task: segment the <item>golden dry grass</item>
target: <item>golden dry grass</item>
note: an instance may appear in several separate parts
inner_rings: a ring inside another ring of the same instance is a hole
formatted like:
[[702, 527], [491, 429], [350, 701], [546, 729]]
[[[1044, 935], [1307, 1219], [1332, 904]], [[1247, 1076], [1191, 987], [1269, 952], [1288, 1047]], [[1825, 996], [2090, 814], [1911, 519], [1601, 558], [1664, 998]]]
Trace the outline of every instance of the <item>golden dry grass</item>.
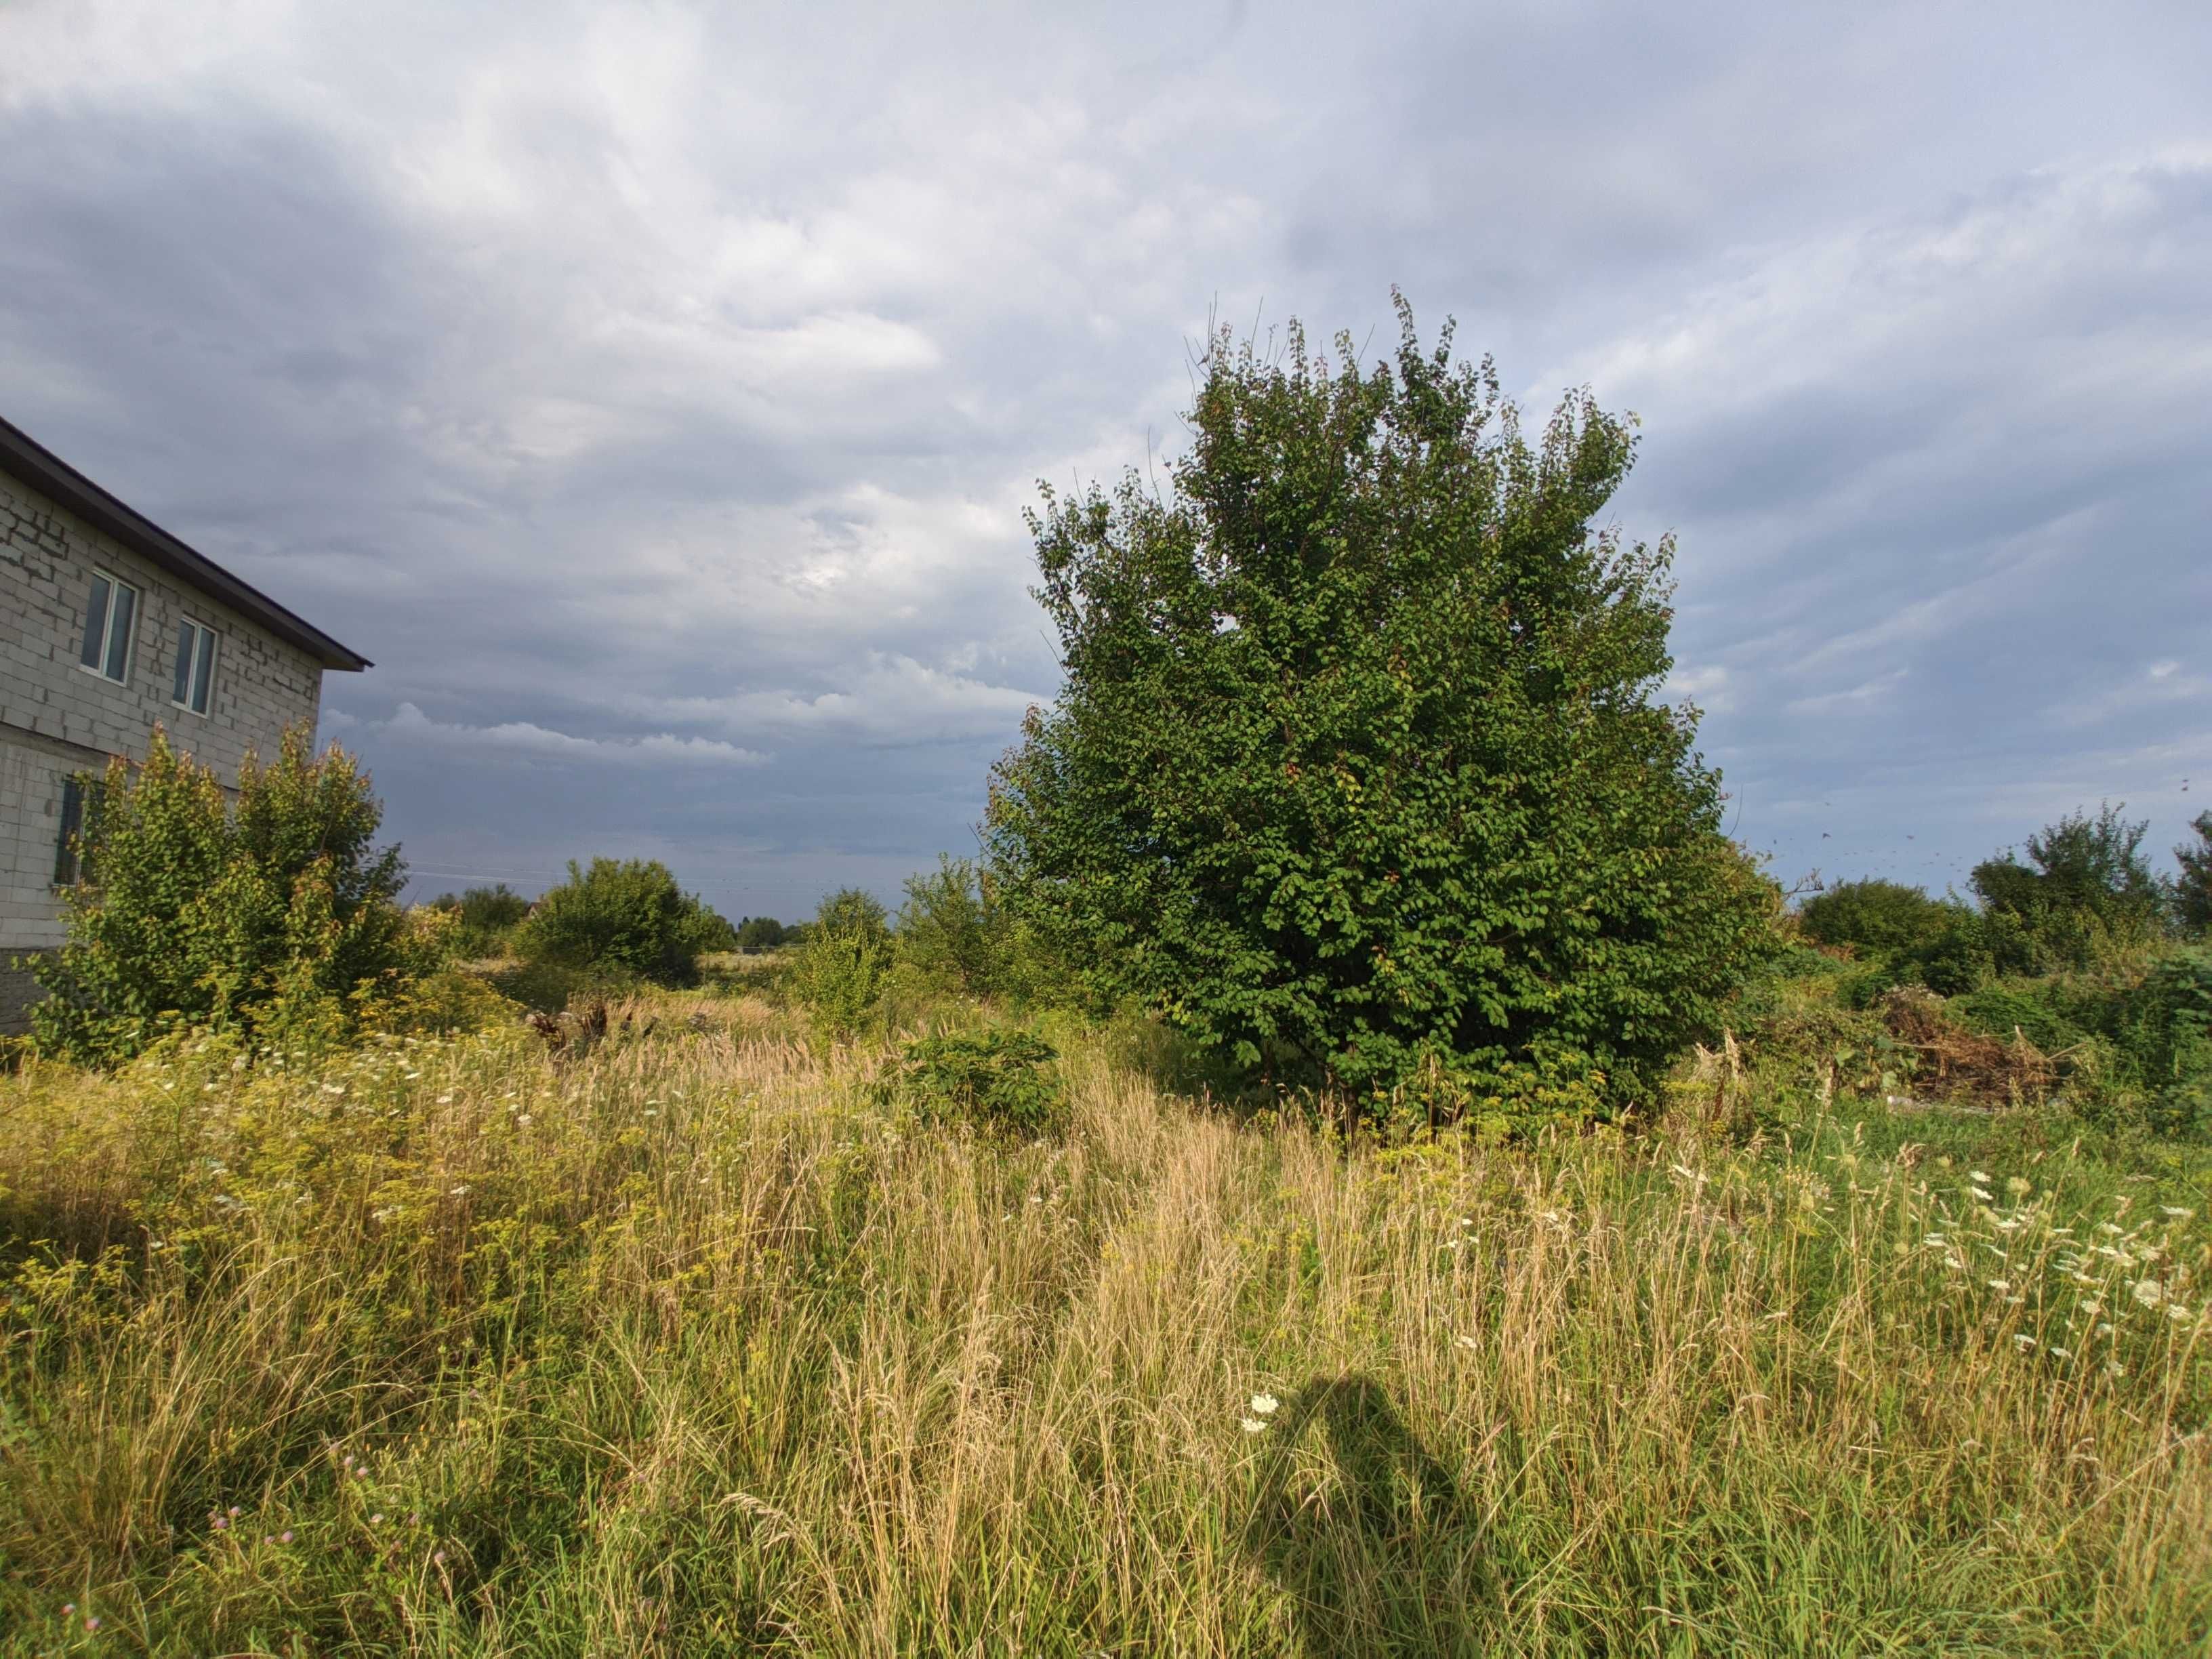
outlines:
[[655, 1031], [562, 1058], [513, 1028], [240, 1070], [214, 1044], [105, 1079], [39, 1066], [0, 1084], [0, 1230], [12, 1236], [0, 1405], [0, 1652], [471, 1654], [2181, 1653], [2202, 1650], [2212, 1608], [2203, 1219], [2201, 1169], [2142, 1181], [2016, 1130], [2002, 1165], [1950, 1157], [1927, 1125], [1810, 1109], [1759, 1141], [1596, 1133], [1526, 1148], [1341, 1149], [1304, 1127], [1194, 1110], [1091, 1036], [1068, 1044], [1073, 1121], [1061, 1141], [1010, 1147], [927, 1127], [867, 1087], [869, 1055], [815, 1057], [757, 1000], [663, 1000]]

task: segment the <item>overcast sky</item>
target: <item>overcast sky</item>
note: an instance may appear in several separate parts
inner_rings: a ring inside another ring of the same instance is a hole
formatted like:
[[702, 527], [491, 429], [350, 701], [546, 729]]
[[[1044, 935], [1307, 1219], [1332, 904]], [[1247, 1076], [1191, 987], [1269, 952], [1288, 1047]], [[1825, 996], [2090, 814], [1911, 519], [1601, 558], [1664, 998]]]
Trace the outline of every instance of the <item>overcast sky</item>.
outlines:
[[377, 663], [325, 681], [324, 730], [368, 759], [422, 894], [496, 878], [533, 891], [592, 853], [659, 856], [726, 913], [795, 915], [845, 882], [885, 893], [941, 849], [972, 851], [988, 766], [1056, 683], [1020, 515], [1038, 480], [1099, 478], [1182, 447], [1189, 351], [1214, 316], [1391, 341], [1390, 284], [1540, 409], [1577, 384], [1644, 421], [1643, 456], [1617, 516], [1633, 536], [1680, 536], [1676, 691], [1699, 702], [1736, 833], [1784, 876], [1887, 874], [1936, 886], [2068, 809], [2124, 799], [2162, 854], [2212, 793], [2212, 10], [2176, 4], [1466, 4], [1430, 10], [1254, 5], [896, 7], [0, 0], [0, 411], [115, 492]]

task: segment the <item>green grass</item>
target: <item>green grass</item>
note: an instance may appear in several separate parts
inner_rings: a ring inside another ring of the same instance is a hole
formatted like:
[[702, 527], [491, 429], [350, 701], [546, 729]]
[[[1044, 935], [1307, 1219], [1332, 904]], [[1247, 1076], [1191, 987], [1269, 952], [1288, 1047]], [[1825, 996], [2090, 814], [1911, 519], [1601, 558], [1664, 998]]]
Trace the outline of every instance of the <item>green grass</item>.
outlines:
[[0, 1082], [0, 1235], [8, 1243], [0, 1355], [0, 1654], [2196, 1654], [2212, 1629], [2212, 1367], [2207, 1361], [2212, 1156], [2037, 1113], [1898, 1112], [1755, 1067], [1721, 1128], [1560, 1136], [1533, 1147], [1336, 1148], [1300, 1126], [1194, 1109], [1100, 1039], [1062, 1039], [1067, 1128], [1044, 1143], [968, 1137], [887, 1099], [872, 1051], [817, 1057], [760, 1001], [661, 997], [655, 1029], [562, 1058], [518, 1028], [241, 1069], [214, 1045], [103, 1079], [37, 1065]]

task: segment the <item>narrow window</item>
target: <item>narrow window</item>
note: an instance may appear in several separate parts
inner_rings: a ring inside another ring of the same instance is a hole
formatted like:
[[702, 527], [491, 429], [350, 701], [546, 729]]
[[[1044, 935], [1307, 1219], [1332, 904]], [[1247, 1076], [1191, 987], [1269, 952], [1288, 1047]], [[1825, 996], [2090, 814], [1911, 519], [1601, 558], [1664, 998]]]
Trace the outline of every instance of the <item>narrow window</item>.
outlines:
[[126, 681], [138, 593], [137, 589], [103, 572], [94, 572], [80, 655], [82, 665], [118, 683]]
[[211, 705], [211, 685], [215, 665], [216, 634], [206, 625], [187, 619], [179, 623], [177, 641], [173, 702], [198, 714], [206, 714]]
[[79, 845], [83, 825], [86, 793], [83, 779], [72, 775], [64, 781], [54, 877], [56, 886], [75, 886], [80, 876]]

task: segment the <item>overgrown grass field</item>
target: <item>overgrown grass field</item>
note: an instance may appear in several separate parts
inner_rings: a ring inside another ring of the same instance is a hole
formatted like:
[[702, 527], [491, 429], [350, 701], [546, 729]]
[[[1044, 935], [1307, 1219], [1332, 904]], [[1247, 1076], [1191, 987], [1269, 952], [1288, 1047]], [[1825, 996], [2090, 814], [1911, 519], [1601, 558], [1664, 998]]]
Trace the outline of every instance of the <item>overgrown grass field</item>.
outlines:
[[863, 1048], [819, 1056], [757, 998], [650, 998], [586, 1053], [509, 1024], [248, 1066], [218, 1043], [158, 1053], [109, 1078], [34, 1061], [1, 1083], [0, 1653], [563, 1655], [2179, 1654], [2203, 1651], [2212, 1621], [2212, 1334], [2206, 1320], [2212, 1163], [2203, 1152], [2101, 1137], [2050, 1112], [1905, 1112], [1771, 1079], [1717, 1127], [1690, 1109], [1644, 1133], [1562, 1133], [1534, 1146], [1340, 1146], [1303, 1123], [1247, 1117], [1170, 1092], [1140, 1032], [1060, 1029], [1066, 1128], [1039, 1141], [979, 1136], [915, 1112]]

